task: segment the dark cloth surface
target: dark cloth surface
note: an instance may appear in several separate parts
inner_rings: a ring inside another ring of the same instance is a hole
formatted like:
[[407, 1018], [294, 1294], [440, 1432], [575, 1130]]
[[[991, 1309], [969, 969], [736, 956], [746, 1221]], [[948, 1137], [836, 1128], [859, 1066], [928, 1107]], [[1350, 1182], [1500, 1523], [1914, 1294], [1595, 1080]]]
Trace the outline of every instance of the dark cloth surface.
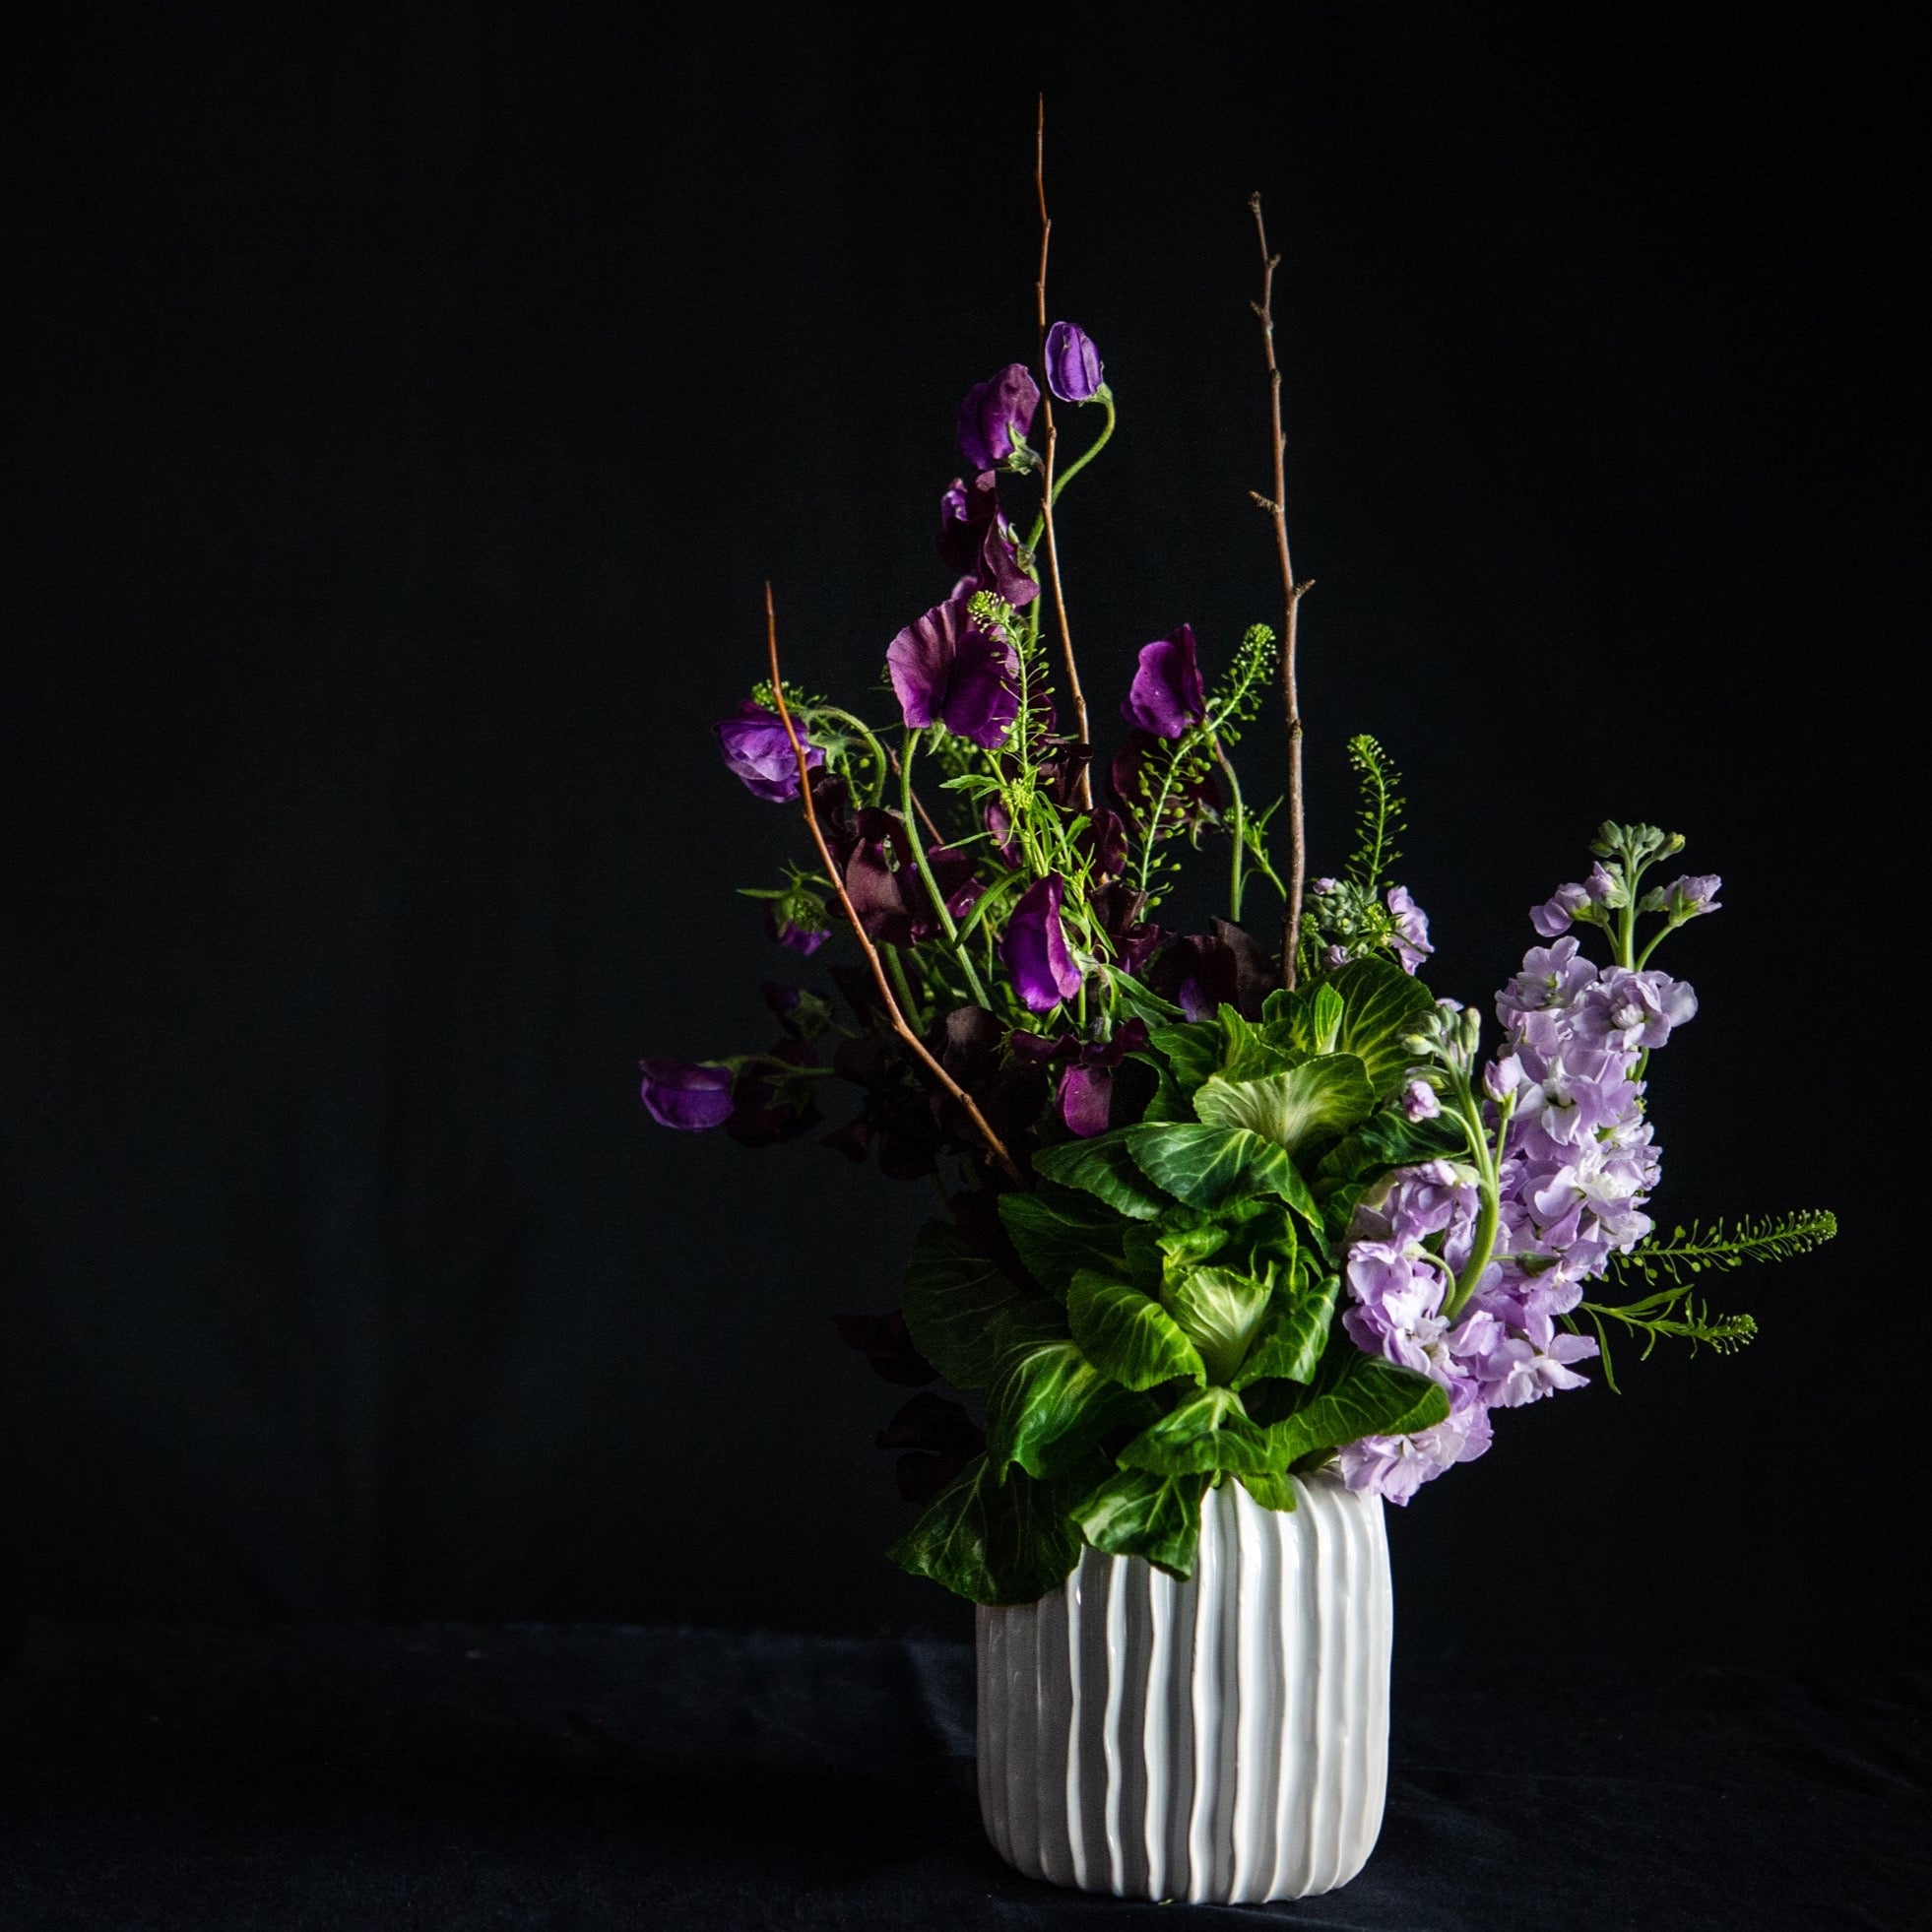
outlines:
[[1779, 1676], [1723, 1669], [1461, 1666], [1398, 1671], [1388, 1820], [1363, 1876], [1329, 1898], [1265, 1908], [1159, 1907], [1063, 1894], [1004, 1869], [982, 1837], [972, 1786], [972, 1652], [956, 1643], [607, 1628], [302, 1628], [256, 1632], [34, 1624], [0, 1684], [0, 1927], [27, 1932], [115, 1928], [690, 1928], [1176, 1927], [1264, 1919], [1306, 1926], [1483, 1932], [1608, 1927], [1912, 1927], [1932, 1923], [1927, 1793], [1932, 1681], [1918, 1673]]

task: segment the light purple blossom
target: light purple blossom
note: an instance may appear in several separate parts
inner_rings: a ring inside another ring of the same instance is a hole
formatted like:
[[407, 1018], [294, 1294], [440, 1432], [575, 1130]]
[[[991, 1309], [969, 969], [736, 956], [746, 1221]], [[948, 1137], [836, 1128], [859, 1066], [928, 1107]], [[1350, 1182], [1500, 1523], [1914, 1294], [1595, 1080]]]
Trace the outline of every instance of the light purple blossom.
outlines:
[[1011, 463], [1024, 446], [1041, 398], [1034, 378], [1023, 364], [1013, 362], [970, 390], [961, 405], [958, 420], [959, 443], [966, 460], [977, 471], [989, 471]]
[[1592, 903], [1592, 896], [1583, 884], [1573, 882], [1560, 886], [1552, 897], [1542, 905], [1531, 909], [1529, 919], [1535, 931], [1544, 937], [1553, 938], [1567, 931], [1581, 910]]
[[1408, 1436], [1370, 1436], [1347, 1446], [1340, 1451], [1338, 1467], [1350, 1491], [1378, 1495], [1387, 1502], [1405, 1506], [1420, 1487], [1457, 1463], [1476, 1459], [1491, 1447], [1492, 1428], [1486, 1408], [1472, 1390], [1465, 1387], [1452, 1394], [1450, 1416], [1442, 1423]]
[[640, 1098], [651, 1117], [665, 1127], [683, 1131], [703, 1131], [726, 1124], [733, 1112], [734, 1075], [729, 1068], [668, 1060], [646, 1060], [639, 1063], [643, 1077]]
[[1684, 875], [1665, 888], [1665, 910], [1675, 923], [1721, 909], [1716, 895], [1723, 888], [1720, 875]]
[[1093, 399], [1102, 386], [1102, 363], [1092, 339], [1076, 325], [1062, 320], [1055, 323], [1049, 331], [1046, 343], [1046, 372], [1050, 388], [1056, 396], [1067, 402], [1084, 403]]
[[1057, 872], [1033, 884], [1017, 901], [1002, 940], [1001, 955], [1016, 991], [1030, 1011], [1043, 1014], [1078, 993], [1082, 977], [1068, 947], [1061, 916], [1064, 883]]
[[1394, 919], [1395, 933], [1391, 942], [1404, 971], [1412, 975], [1417, 972], [1424, 959], [1433, 953], [1434, 947], [1429, 941], [1427, 916], [1416, 906], [1405, 886], [1390, 886], [1385, 893], [1385, 904]]
[[1164, 740], [1178, 740], [1205, 718], [1206, 700], [1191, 627], [1184, 622], [1173, 635], [1142, 646], [1129, 693], [1121, 706], [1124, 717], [1136, 728]]
[[[797, 760], [783, 723], [775, 712], [747, 700], [741, 705], [739, 716], [721, 722], [714, 728], [728, 769], [756, 797], [767, 802], [783, 803], [799, 798], [799, 776]], [[823, 765], [823, 748], [810, 743], [802, 730], [799, 739], [805, 744], [807, 767]]]
[[1441, 1103], [1434, 1089], [1426, 1079], [1417, 1077], [1409, 1080], [1404, 1087], [1401, 1104], [1405, 1118], [1413, 1124], [1440, 1117], [1442, 1111]]
[[1694, 1017], [1699, 1007], [1695, 994], [1687, 984], [1675, 981], [1655, 969], [1640, 971], [1613, 967], [1582, 994], [1574, 1018], [1578, 1037], [1615, 1053], [1661, 1048], [1674, 1028]]
[[1497, 998], [1498, 1018], [1508, 1027], [1515, 1014], [1566, 1007], [1598, 977], [1593, 963], [1579, 955], [1579, 943], [1575, 937], [1561, 937], [1550, 947], [1533, 947], [1525, 953], [1522, 970], [1509, 981]]
[[1424, 1483], [1488, 1447], [1490, 1409], [1518, 1406], [1587, 1384], [1577, 1365], [1599, 1353], [1596, 1342], [1560, 1326], [1615, 1254], [1633, 1249], [1652, 1228], [1643, 1205], [1658, 1180], [1659, 1162], [1636, 1070], [1642, 1051], [1660, 1046], [1698, 1007], [1692, 989], [1655, 971], [1595, 970], [1570, 936], [1531, 949], [1496, 1003], [1507, 1037], [1481, 1075], [1491, 1132], [1509, 1102], [1499, 1166], [1497, 1239], [1491, 1257], [1452, 1324], [1443, 1312], [1451, 1284], [1468, 1267], [1480, 1200], [1468, 1169], [1443, 1159], [1399, 1170], [1356, 1207], [1344, 1275], [1350, 1301], [1342, 1324], [1359, 1348], [1438, 1381], [1451, 1397], [1450, 1420], [1407, 1438], [1369, 1437], [1340, 1450], [1340, 1468], [1349, 1486], [1403, 1503]]
[[955, 599], [934, 608], [896, 635], [887, 649], [887, 667], [906, 726], [918, 729], [941, 723], [951, 733], [990, 750], [1001, 746], [1018, 712], [1018, 660], [1011, 643], [971, 618], [965, 599]]

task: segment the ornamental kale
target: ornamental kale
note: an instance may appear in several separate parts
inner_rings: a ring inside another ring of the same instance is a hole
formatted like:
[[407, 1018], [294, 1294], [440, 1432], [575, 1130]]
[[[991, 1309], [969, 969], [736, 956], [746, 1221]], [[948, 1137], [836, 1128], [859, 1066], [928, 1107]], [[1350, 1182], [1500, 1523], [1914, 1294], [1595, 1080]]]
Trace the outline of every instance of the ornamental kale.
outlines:
[[[899, 720], [888, 729], [784, 681], [768, 595], [768, 676], [716, 730], [728, 770], [761, 800], [798, 808], [810, 848], [752, 895], [795, 967], [842, 934], [858, 955], [828, 966], [833, 995], [766, 982], [783, 1037], [772, 1049], [705, 1063], [645, 1060], [642, 1101], [663, 1126], [766, 1145], [818, 1127], [830, 1080], [859, 1096], [823, 1143], [893, 1178], [930, 1180], [943, 1206], [918, 1239], [897, 1311], [842, 1319], [840, 1334], [901, 1386], [942, 1381], [965, 1402], [922, 1388], [883, 1429], [905, 1497], [925, 1508], [892, 1556], [981, 1603], [1026, 1602], [1059, 1584], [1085, 1544], [1191, 1575], [1204, 1491], [1233, 1480], [1268, 1509], [1294, 1510], [1298, 1478], [1320, 1469], [1393, 1503], [1491, 1447], [1495, 1413], [1584, 1386], [1596, 1360], [1612, 1388], [1611, 1335], [1735, 1347], [1755, 1325], [1693, 1297], [1697, 1275], [1800, 1254], [1835, 1232], [1828, 1213], [1655, 1235], [1647, 1209], [1660, 1170], [1647, 1105], [1649, 1058], [1699, 1012], [1694, 991], [1650, 962], [1665, 935], [1719, 907], [1715, 875], [1644, 882], [1685, 841], [1648, 825], [1603, 824], [1586, 879], [1562, 885], [1528, 915], [1536, 940], [1494, 1003], [1498, 1029], [1421, 980], [1434, 953], [1427, 917], [1392, 871], [1403, 818], [1398, 774], [1373, 737], [1347, 745], [1363, 798], [1354, 850], [1338, 873], [1306, 879], [1296, 651], [1298, 605], [1276, 466], [1270, 513], [1283, 585], [1282, 628], [1257, 623], [1217, 655], [1183, 621], [1139, 648], [1118, 708], [1130, 729], [1099, 770], [1057, 561], [1063, 491], [1113, 437], [1117, 405], [1091, 337], [1063, 320], [1036, 344], [1045, 386], [1019, 361], [969, 390], [957, 421], [971, 475], [943, 490], [938, 552], [954, 584], [881, 651]], [[1234, 755], [1269, 688], [1279, 688], [1290, 730], [1286, 798], [1251, 809]], [[1185, 853], [1222, 851], [1228, 915], [1193, 933], [1161, 924]], [[1062, 465], [1053, 400], [1102, 406], [1087, 447]], [[1247, 896], [1265, 887], [1280, 903], [1279, 942], [1245, 924]], [[1264, 232], [1263, 331], [1278, 454], [1278, 402]]]

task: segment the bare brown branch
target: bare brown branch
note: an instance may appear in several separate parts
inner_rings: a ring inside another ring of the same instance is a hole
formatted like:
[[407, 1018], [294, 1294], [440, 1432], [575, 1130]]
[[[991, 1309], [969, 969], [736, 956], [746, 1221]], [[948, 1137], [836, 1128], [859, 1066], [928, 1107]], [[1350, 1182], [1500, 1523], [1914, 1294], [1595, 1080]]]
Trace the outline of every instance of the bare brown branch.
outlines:
[[1259, 193], [1250, 199], [1263, 265], [1261, 301], [1252, 304], [1261, 324], [1269, 388], [1273, 489], [1271, 498], [1250, 492], [1269, 514], [1273, 525], [1284, 603], [1282, 653], [1283, 699], [1288, 744], [1288, 800], [1291, 843], [1288, 887], [1284, 906], [1282, 984], [1292, 990], [1296, 980], [1296, 959], [1306, 884], [1306, 841], [1303, 767], [1303, 725], [1299, 708], [1297, 673], [1297, 607], [1312, 583], [1296, 583], [1292, 564], [1285, 516], [1285, 443], [1281, 413], [1281, 374], [1276, 355], [1271, 303], [1273, 276], [1280, 258], [1269, 251]]
[[976, 1103], [936, 1060], [908, 1021], [896, 998], [880, 956], [862, 924], [820, 827], [812, 798], [806, 750], [790, 714], [781, 676], [773, 596], [768, 581], [765, 588], [769, 664], [774, 705], [797, 760], [805, 815], [818, 855], [869, 967], [884, 1009], [895, 1032], [953, 1100], [965, 1110], [995, 1160], [1016, 1185], [1025, 1186], [1020, 1169]]

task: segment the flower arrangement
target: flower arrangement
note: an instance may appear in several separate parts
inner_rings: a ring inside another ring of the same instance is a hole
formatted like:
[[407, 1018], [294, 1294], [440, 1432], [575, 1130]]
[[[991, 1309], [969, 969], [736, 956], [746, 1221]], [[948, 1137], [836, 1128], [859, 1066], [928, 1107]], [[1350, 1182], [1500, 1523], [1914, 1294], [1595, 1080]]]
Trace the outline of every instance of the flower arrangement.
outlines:
[[[888, 1381], [919, 1387], [880, 1435], [921, 1516], [891, 1552], [898, 1563], [983, 1604], [1032, 1601], [1061, 1582], [1085, 1543], [1190, 1575], [1206, 1487], [1234, 1480], [1268, 1509], [1295, 1508], [1294, 1476], [1329, 1464], [1349, 1486], [1403, 1505], [1422, 1484], [1490, 1447], [1494, 1413], [1583, 1385], [1593, 1358], [1614, 1389], [1612, 1339], [1734, 1348], [1755, 1333], [1751, 1316], [1710, 1312], [1699, 1276], [1802, 1252], [1835, 1232], [1826, 1212], [1658, 1233], [1645, 1210], [1660, 1170], [1647, 1105], [1647, 1063], [1698, 1010], [1692, 989], [1651, 963], [1663, 938], [1719, 907], [1716, 876], [1650, 877], [1685, 842], [1646, 824], [1601, 826], [1590, 871], [1530, 912], [1536, 941], [1494, 1004], [1501, 1035], [1485, 1049], [1482, 1014], [1428, 989], [1429, 922], [1392, 873], [1402, 813], [1396, 772], [1372, 737], [1348, 744], [1363, 803], [1352, 855], [1333, 876], [1305, 877], [1295, 576], [1288, 549], [1270, 250], [1256, 200], [1273, 457], [1270, 518], [1284, 595], [1281, 632], [1256, 623], [1211, 672], [1186, 623], [1142, 647], [1120, 709], [1128, 730], [1100, 773], [1062, 586], [1056, 509], [1116, 430], [1117, 405], [1092, 337], [1047, 315], [1044, 193], [1037, 366], [1013, 362], [967, 392], [957, 422], [966, 471], [940, 493], [937, 552], [953, 588], [884, 648], [897, 724], [887, 728], [784, 679], [768, 589], [768, 676], [716, 732], [727, 768], [758, 798], [798, 808], [809, 848], [761, 897], [771, 937], [811, 957], [843, 927], [859, 955], [829, 968], [834, 994], [766, 983], [781, 1038], [770, 1050], [706, 1063], [643, 1062], [643, 1104], [659, 1123], [764, 1145], [815, 1129], [828, 1080], [856, 1090], [857, 1107], [825, 1143], [897, 1179], [932, 1179], [944, 1208], [919, 1235], [897, 1312], [843, 1320], [841, 1332]], [[1285, 796], [1258, 811], [1247, 804], [1234, 753], [1271, 690], [1281, 694], [1289, 748]], [[1226, 867], [1227, 917], [1196, 933], [1161, 925], [1184, 855], [1207, 851]], [[1096, 423], [1080, 454], [1063, 463], [1055, 401]], [[1263, 891], [1283, 909], [1278, 949], [1243, 922]], [[923, 1385], [944, 1380], [978, 1410]]]

